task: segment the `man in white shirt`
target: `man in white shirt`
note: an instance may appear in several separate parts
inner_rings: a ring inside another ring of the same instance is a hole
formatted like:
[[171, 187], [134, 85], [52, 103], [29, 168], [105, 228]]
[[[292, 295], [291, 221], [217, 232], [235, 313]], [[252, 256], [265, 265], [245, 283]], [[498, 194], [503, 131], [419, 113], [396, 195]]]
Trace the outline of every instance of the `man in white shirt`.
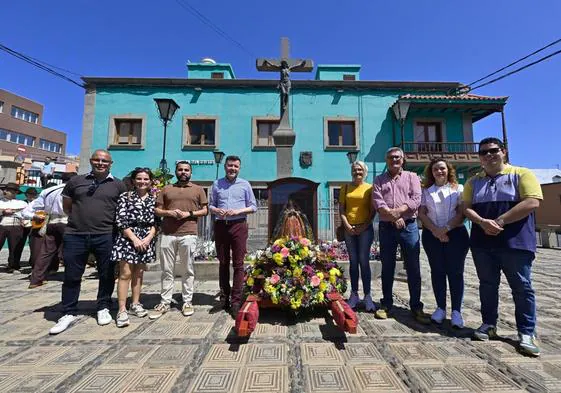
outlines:
[[66, 184], [76, 173], [63, 173], [62, 178], [63, 184], [48, 188], [42, 191], [37, 199], [32, 202], [23, 210], [22, 214], [23, 218], [32, 220], [36, 222], [41, 222], [45, 220], [44, 212], [48, 215], [47, 226], [45, 235], [42, 241], [41, 251], [34, 264], [30, 278], [29, 290], [46, 284], [45, 278], [48, 272], [58, 270], [60, 260], [59, 256], [62, 246], [63, 235], [68, 221], [68, 216], [64, 213], [62, 201], [62, 192]]
[[3, 191], [3, 196], [0, 200], [0, 250], [4, 245], [6, 239], [8, 240], [9, 252], [7, 271], [11, 273], [20, 269], [20, 261], [17, 254], [17, 247], [23, 236], [23, 230], [21, 212], [27, 205], [26, 201], [14, 199], [21, 191], [16, 183], [11, 182], [0, 187]]

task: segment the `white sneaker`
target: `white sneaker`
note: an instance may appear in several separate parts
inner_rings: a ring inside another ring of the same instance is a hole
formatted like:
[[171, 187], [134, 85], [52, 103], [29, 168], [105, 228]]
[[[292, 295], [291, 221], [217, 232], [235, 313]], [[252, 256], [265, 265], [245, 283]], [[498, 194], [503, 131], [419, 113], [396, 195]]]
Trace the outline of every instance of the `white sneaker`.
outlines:
[[49, 330], [49, 334], [53, 335], [58, 334], [64, 331], [68, 328], [76, 321], [77, 317], [73, 315], [67, 314], [62, 317], [57, 321], [56, 325]]
[[437, 308], [433, 313], [431, 317], [431, 320], [437, 324], [442, 324], [442, 323], [446, 317], [446, 311], [440, 308]]
[[97, 322], [99, 326], [107, 325], [113, 322], [113, 320], [108, 309], [104, 307], [104, 309], [98, 311], [97, 314]]
[[122, 311], [117, 314], [116, 322], [116, 326], [119, 328], [129, 326], [130, 322], [129, 317], [127, 311]]
[[461, 313], [457, 310], [453, 310], [451, 314], [451, 326], [460, 329], [464, 328], [464, 320]]

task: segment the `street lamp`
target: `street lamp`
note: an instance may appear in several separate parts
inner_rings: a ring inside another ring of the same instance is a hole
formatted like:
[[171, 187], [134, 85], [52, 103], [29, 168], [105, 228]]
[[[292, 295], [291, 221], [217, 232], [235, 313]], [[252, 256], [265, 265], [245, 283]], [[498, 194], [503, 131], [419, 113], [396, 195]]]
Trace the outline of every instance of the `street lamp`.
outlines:
[[213, 150], [214, 160], [216, 164], [216, 179], [218, 179], [219, 166], [225, 154], [224, 152], [217, 150], [215, 150], [214, 152]]
[[176, 110], [180, 108], [178, 104], [172, 99], [158, 98], [154, 98], [155, 103], [156, 102], [159, 113], [160, 118], [164, 125], [163, 149], [162, 158], [160, 162], [160, 168], [163, 173], [167, 173], [169, 170], [167, 166], [167, 162], [165, 157], [166, 149], [167, 123], [171, 122]]
[[350, 164], [352, 165], [356, 160], [358, 155], [358, 152], [360, 151], [350, 151], [346, 154]]
[[401, 147], [404, 148], [404, 126], [407, 115], [410, 105], [410, 101], [403, 101], [399, 98], [396, 103], [394, 103], [392, 107], [394, 114], [396, 118], [400, 123], [401, 137]]

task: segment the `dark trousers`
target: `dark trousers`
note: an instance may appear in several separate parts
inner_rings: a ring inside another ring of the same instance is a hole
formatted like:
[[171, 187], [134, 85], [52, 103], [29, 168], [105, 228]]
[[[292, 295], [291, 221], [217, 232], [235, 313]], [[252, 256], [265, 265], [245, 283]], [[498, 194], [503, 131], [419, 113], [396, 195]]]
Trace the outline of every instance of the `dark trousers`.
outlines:
[[466, 228], [462, 226], [452, 229], [448, 234], [449, 242], [442, 242], [432, 234], [431, 230], [425, 229], [422, 232], [422, 241], [431, 269], [431, 278], [433, 290], [438, 307], [446, 311], [447, 279], [450, 289], [450, 293], [452, 310], [461, 311], [464, 292], [464, 272], [465, 260], [469, 247], [469, 236]]
[[48, 224], [46, 233], [42, 240], [41, 252], [36, 259], [31, 275], [30, 282], [33, 286], [39, 284], [45, 280], [48, 272], [58, 270], [63, 240], [64, 231], [66, 227], [66, 223], [57, 223], [55, 224]]
[[371, 295], [371, 280], [370, 257], [370, 251], [374, 236], [373, 224], [370, 224], [367, 229], [366, 229], [358, 235], [352, 235], [345, 231], [345, 242], [349, 256], [351, 287], [351, 291], [356, 293], [358, 290], [359, 273], [362, 279], [364, 295]]
[[99, 277], [99, 282], [97, 298], [97, 309], [100, 310], [111, 307], [111, 296], [114, 289], [115, 278], [114, 274], [115, 264], [110, 259], [114, 236], [111, 232], [110, 234], [89, 234], [85, 235], [65, 234], [63, 238], [63, 250], [65, 269], [62, 290], [62, 301], [64, 313], [69, 314], [76, 315], [82, 276], [85, 270], [86, 262], [90, 252], [94, 254], [96, 258]]
[[18, 261], [21, 261], [21, 256], [27, 240], [29, 239], [29, 245], [30, 251], [29, 264], [33, 267], [37, 259], [41, 253], [42, 243], [42, 237], [38, 233], [40, 229], [33, 229], [30, 227], [24, 227], [23, 230], [22, 237], [16, 246], [15, 255]]
[[23, 236], [23, 232], [24, 228], [19, 225], [15, 225], [11, 226], [0, 226], [0, 249], [3, 248], [4, 244], [7, 238], [9, 248], [8, 267], [10, 269], [19, 269], [20, 265], [21, 251], [18, 256], [17, 250]]
[[382, 265], [382, 285], [383, 297], [381, 300], [382, 305], [389, 310], [393, 305], [393, 286], [396, 262], [396, 255], [398, 243], [400, 245], [406, 271], [408, 286], [410, 297], [410, 307], [412, 311], [423, 310], [423, 304], [420, 300], [421, 293], [420, 258], [420, 252], [419, 231], [417, 225], [416, 220], [407, 220], [405, 228], [397, 229], [391, 222], [380, 222], [379, 228], [380, 246], [380, 254]]
[[[226, 297], [231, 296], [231, 305], [239, 305], [242, 300], [242, 294], [244, 275], [244, 269], [243, 265], [247, 247], [248, 231], [248, 226], [246, 221], [232, 224], [227, 224], [221, 221], [216, 221], [214, 229], [216, 250], [219, 261], [219, 285]], [[234, 270], [232, 287], [230, 287], [230, 260], [233, 259], [233, 270]]]
[[534, 334], [536, 322], [536, 307], [535, 294], [531, 284], [531, 266], [535, 256], [532, 251], [513, 249], [494, 249], [472, 248], [472, 254], [480, 283], [479, 289], [482, 319], [483, 323], [496, 326], [498, 317], [499, 287], [502, 269], [511, 289], [515, 305], [515, 317], [518, 332], [529, 335]]

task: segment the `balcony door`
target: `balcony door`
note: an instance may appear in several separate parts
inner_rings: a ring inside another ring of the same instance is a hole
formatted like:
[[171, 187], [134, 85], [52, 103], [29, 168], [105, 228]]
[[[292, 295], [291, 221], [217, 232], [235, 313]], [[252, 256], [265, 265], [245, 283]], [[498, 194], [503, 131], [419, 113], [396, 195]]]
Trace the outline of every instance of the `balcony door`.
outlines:
[[418, 152], [441, 152], [442, 150], [443, 137], [442, 132], [442, 122], [415, 122], [415, 144]]

